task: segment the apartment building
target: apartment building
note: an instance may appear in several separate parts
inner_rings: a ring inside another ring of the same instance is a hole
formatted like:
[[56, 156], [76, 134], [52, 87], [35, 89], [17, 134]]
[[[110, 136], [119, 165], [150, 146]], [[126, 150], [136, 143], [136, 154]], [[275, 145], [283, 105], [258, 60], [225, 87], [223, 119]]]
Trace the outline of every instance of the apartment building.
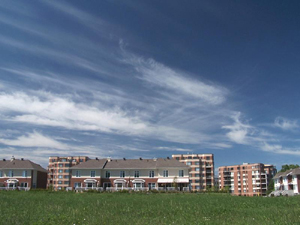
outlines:
[[190, 186], [191, 190], [196, 191], [202, 191], [206, 190], [206, 189], [214, 186], [214, 155], [212, 154], [175, 154], [177, 155], [172, 155], [172, 158], [184, 163], [188, 166], [190, 167], [189, 177], [190, 181]]
[[300, 193], [300, 168], [296, 168], [296, 169], [289, 170], [284, 172], [277, 173], [274, 177], [274, 185], [275, 191], [287, 191], [285, 190], [293, 191], [295, 195]]
[[70, 186], [71, 176], [71, 167], [72, 167], [81, 163], [89, 160], [89, 157], [85, 156], [69, 156], [65, 157], [51, 156], [49, 159], [48, 169], [47, 188], [51, 187], [55, 189], [56, 190], [60, 190], [65, 189], [65, 188]]
[[277, 173], [275, 166], [267, 164], [257, 163], [249, 164], [251, 163], [243, 163], [242, 165], [226, 166], [219, 167], [219, 188], [224, 189], [228, 188], [230, 192], [234, 195], [245, 196], [265, 196], [267, 192], [268, 183], [273, 177]]
[[29, 160], [22, 159], [17, 159], [13, 157], [9, 160], [4, 159], [0, 161], [0, 188], [11, 189], [27, 190], [33, 188], [46, 188], [47, 180], [47, 170], [43, 168], [39, 165]]
[[73, 167], [72, 170], [71, 187], [76, 189], [81, 188], [87, 189], [92, 188], [102, 188], [105, 190], [118, 190], [123, 189], [144, 190], [154, 189], [163, 190], [165, 189], [170, 190], [189, 190], [189, 167], [182, 163], [170, 158], [162, 159], [164, 158], [145, 159], [141, 158], [137, 159], [109, 159], [100, 159], [90, 160]]

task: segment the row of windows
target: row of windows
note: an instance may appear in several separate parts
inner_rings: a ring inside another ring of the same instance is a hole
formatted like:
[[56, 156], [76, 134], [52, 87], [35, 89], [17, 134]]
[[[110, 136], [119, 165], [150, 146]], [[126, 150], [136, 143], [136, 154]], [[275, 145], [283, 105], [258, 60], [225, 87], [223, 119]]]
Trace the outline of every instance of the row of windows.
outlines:
[[[135, 171], [134, 173], [134, 177], [136, 178], [140, 177], [140, 171]], [[125, 171], [120, 171], [120, 177], [122, 178], [126, 177], [126, 175]], [[168, 174], [168, 170], [164, 170], [163, 173], [163, 177], [168, 177], [169, 173]], [[149, 177], [152, 178], [155, 176], [154, 171], [149, 171]], [[184, 175], [184, 170], [179, 170], [179, 177], [183, 177]], [[81, 177], [80, 171], [77, 170], [75, 173], [75, 177]], [[95, 171], [90, 171], [90, 177], [94, 177], [96, 176]], [[105, 176], [106, 178], [110, 178], [110, 171], [106, 171], [106, 175]]]
[[[57, 184], [62, 184], [69, 185], [70, 184], [69, 181], [63, 181], [65, 182], [61, 181], [57, 181]], [[53, 184], [56, 184], [56, 181], [54, 181]]]
[[[8, 177], [14, 177], [14, 171], [12, 170], [10, 170], [8, 174]], [[28, 175], [28, 173], [25, 169], [22, 173], [22, 177], [27, 177]], [[3, 171], [0, 171], [0, 177], [3, 177], [4, 175]]]

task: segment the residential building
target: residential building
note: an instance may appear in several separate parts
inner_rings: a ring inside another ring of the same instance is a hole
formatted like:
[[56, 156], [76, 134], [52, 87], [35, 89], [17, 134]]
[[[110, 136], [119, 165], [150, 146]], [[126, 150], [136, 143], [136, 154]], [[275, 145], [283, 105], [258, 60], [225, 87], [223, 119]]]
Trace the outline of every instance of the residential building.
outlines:
[[267, 193], [268, 183], [273, 177], [276, 173], [276, 169], [275, 166], [267, 164], [257, 163], [250, 164], [248, 163], [243, 163], [242, 165], [226, 166], [219, 167], [219, 189], [228, 189], [233, 195], [246, 196], [265, 196]]
[[294, 192], [294, 194], [299, 194], [300, 192], [300, 168], [296, 168], [296, 169], [289, 170], [284, 172], [280, 172], [275, 175], [273, 179], [274, 179], [274, 185], [275, 191], [284, 191], [289, 190]]
[[188, 166], [190, 167], [189, 177], [190, 181], [190, 186], [191, 190], [196, 191], [202, 191], [206, 190], [206, 189], [214, 186], [214, 155], [212, 154], [175, 154], [177, 155], [172, 155], [172, 158], [184, 163]]
[[0, 188], [9, 188], [14, 189], [18, 188], [20, 189], [41, 188], [46, 188], [47, 180], [47, 170], [43, 168], [39, 165], [29, 160], [22, 159], [16, 159], [13, 157], [9, 160], [4, 159], [0, 161]]
[[90, 159], [86, 156], [68, 156], [64, 157], [53, 156], [49, 157], [48, 171], [47, 188], [51, 187], [55, 189], [56, 190], [61, 190], [65, 188], [70, 186], [71, 176], [71, 168], [76, 165], [80, 164], [80, 163], [88, 161]]
[[172, 190], [188, 190], [189, 178], [188, 174], [189, 170], [189, 167], [182, 163], [170, 158], [164, 159], [160, 158], [156, 159], [145, 159], [141, 158], [137, 159], [113, 159], [110, 158], [106, 159], [101, 159], [91, 160], [73, 167], [72, 169], [71, 188], [82, 188], [86, 189], [98, 187], [107, 190], [131, 189], [136, 190], [145, 190], [154, 189], [165, 190], [163, 189]]

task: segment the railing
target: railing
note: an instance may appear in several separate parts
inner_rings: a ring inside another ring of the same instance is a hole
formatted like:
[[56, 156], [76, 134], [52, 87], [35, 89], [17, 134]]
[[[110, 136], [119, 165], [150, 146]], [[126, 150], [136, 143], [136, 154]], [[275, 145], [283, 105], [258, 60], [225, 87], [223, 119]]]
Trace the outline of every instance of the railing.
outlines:
[[18, 190], [23, 191], [21, 190], [25, 191], [29, 191], [31, 189], [28, 187], [0, 187], [0, 190], [4, 190], [8, 191], [13, 190]]
[[[76, 186], [75, 191], [85, 191], [92, 190], [99, 191], [103, 191], [103, 188], [101, 187], [77, 187]], [[72, 191], [72, 188], [71, 189]]]

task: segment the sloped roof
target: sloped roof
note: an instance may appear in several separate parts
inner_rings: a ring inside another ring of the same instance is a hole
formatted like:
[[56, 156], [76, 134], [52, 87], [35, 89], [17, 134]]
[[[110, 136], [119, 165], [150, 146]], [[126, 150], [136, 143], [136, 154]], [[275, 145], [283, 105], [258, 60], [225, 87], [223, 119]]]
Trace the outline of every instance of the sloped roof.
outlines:
[[33, 162], [29, 160], [25, 160], [13, 159], [15, 160], [0, 161], [0, 168], [5, 169], [30, 169], [37, 170], [43, 172], [47, 172], [47, 170], [40, 166], [40, 165]]
[[155, 169], [161, 167], [180, 167], [189, 168], [189, 167], [185, 165], [185, 164], [174, 159], [167, 159], [159, 158], [157, 159], [119, 159], [108, 161], [104, 169]]
[[117, 159], [109, 161], [108, 161], [105, 167], [105, 169], [148, 169], [155, 169], [156, 167], [156, 161], [155, 161], [152, 159]]
[[91, 159], [85, 162], [83, 162], [77, 165], [72, 167], [72, 169], [102, 169], [105, 165], [107, 161], [106, 159]]
[[281, 176], [284, 177], [289, 175], [287, 174], [294, 175], [300, 175], [300, 168], [296, 168], [294, 169], [288, 170], [284, 172], [280, 172], [276, 174], [273, 178], [273, 179], [277, 179], [278, 178]]

